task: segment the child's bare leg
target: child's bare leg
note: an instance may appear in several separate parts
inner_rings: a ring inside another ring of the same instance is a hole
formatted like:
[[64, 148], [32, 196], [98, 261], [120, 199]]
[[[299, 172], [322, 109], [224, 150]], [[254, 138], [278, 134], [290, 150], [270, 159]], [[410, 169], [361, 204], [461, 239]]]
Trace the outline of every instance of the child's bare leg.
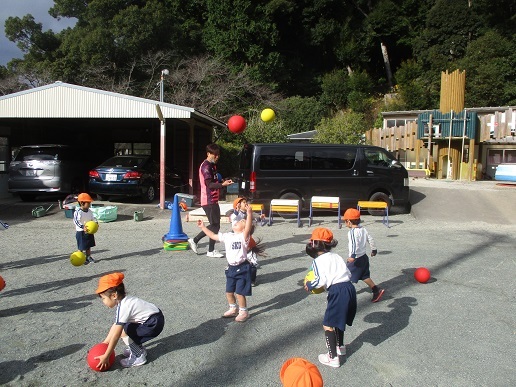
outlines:
[[372, 289], [376, 286], [374, 282], [373, 282], [371, 278], [367, 278], [367, 279], [362, 280]]
[[242, 295], [237, 294], [236, 296], [238, 301], [239, 307], [241, 308], [245, 308], [247, 307], [246, 302], [246, 297]]
[[236, 304], [236, 300], [235, 295], [234, 293], [226, 292], [226, 296], [227, 300], [230, 305]]

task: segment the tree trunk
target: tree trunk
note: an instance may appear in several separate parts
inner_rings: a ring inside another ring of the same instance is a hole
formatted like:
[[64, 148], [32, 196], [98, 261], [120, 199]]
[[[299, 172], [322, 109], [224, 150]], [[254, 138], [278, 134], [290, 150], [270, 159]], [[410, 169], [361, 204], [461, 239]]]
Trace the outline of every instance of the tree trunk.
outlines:
[[391, 89], [393, 88], [392, 78], [392, 74], [388, 55], [387, 48], [383, 42], [381, 40], [380, 44], [386, 70], [388, 84]]

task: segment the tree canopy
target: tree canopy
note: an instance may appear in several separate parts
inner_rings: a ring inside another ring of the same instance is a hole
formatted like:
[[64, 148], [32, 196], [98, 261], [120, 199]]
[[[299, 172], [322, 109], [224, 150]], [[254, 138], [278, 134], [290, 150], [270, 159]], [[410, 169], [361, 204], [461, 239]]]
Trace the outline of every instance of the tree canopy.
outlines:
[[[359, 114], [367, 127], [373, 125], [383, 94], [398, 93], [393, 106], [400, 110], [438, 108], [441, 71], [466, 70], [466, 107], [516, 104], [515, 70], [516, 66], [516, 3], [511, 0], [460, 0], [184, 0], [56, 0], [49, 12], [55, 18], [77, 18], [75, 26], [59, 32], [45, 31], [33, 16], [9, 17], [5, 24], [6, 36], [22, 50], [24, 58], [11, 60], [6, 67], [0, 67], [0, 92], [5, 94], [59, 80], [71, 83], [151, 98], [158, 98], [156, 86], [163, 68], [170, 69], [170, 76], [166, 78], [165, 100], [194, 107], [222, 120], [236, 113], [244, 115], [257, 131], [249, 130], [247, 137], [264, 141], [277, 141], [292, 133], [328, 127]], [[258, 118], [260, 109], [267, 106], [277, 110], [277, 120], [264, 127]], [[359, 137], [347, 136], [346, 141]]]

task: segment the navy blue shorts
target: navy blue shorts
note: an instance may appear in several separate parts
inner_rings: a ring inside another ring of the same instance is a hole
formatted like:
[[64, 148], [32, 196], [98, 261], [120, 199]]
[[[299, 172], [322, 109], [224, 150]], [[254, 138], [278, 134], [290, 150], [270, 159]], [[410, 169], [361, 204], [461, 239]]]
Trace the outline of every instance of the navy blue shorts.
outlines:
[[323, 325], [334, 328], [336, 327], [345, 332], [346, 325], [351, 326], [355, 317], [357, 308], [356, 290], [354, 286], [351, 282], [343, 282], [332, 285], [328, 288], [327, 303], [327, 308], [324, 316]]
[[235, 293], [239, 295], [246, 296], [252, 296], [251, 279], [251, 267], [250, 262], [246, 261], [238, 266], [230, 266], [225, 270], [226, 278], [226, 293]]
[[76, 231], [76, 237], [78, 250], [82, 251], [86, 251], [92, 247], [96, 246], [95, 241], [94, 235], [92, 234], [88, 234], [82, 231]]
[[150, 316], [145, 322], [141, 324], [137, 323], [128, 323], [124, 324], [124, 331], [135, 343], [139, 345], [152, 339], [158, 336], [162, 332], [165, 322], [163, 313], [160, 311], [155, 314]]
[[347, 262], [347, 266], [351, 273], [351, 282], [356, 283], [360, 280], [364, 280], [370, 278], [370, 271], [369, 258], [366, 254], [356, 259], [353, 263]]

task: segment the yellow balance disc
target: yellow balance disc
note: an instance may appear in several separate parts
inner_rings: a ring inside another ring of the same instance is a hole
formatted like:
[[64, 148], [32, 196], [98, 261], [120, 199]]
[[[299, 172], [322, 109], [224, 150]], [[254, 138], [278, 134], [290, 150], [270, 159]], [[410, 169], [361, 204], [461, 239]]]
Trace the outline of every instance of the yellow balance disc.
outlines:
[[76, 251], [70, 255], [70, 262], [75, 266], [81, 266], [85, 263], [86, 259], [86, 255], [81, 251]]
[[[304, 281], [304, 283], [313, 281], [315, 279], [315, 275], [313, 271], [311, 269], [306, 275]], [[319, 287], [321, 288], [318, 288], [311, 290], [311, 293], [315, 294], [319, 294], [323, 292], [324, 292], [324, 287]]]
[[99, 226], [97, 225], [99, 224], [94, 221], [87, 221], [85, 225], [86, 232], [89, 234], [95, 234], [98, 230]]

